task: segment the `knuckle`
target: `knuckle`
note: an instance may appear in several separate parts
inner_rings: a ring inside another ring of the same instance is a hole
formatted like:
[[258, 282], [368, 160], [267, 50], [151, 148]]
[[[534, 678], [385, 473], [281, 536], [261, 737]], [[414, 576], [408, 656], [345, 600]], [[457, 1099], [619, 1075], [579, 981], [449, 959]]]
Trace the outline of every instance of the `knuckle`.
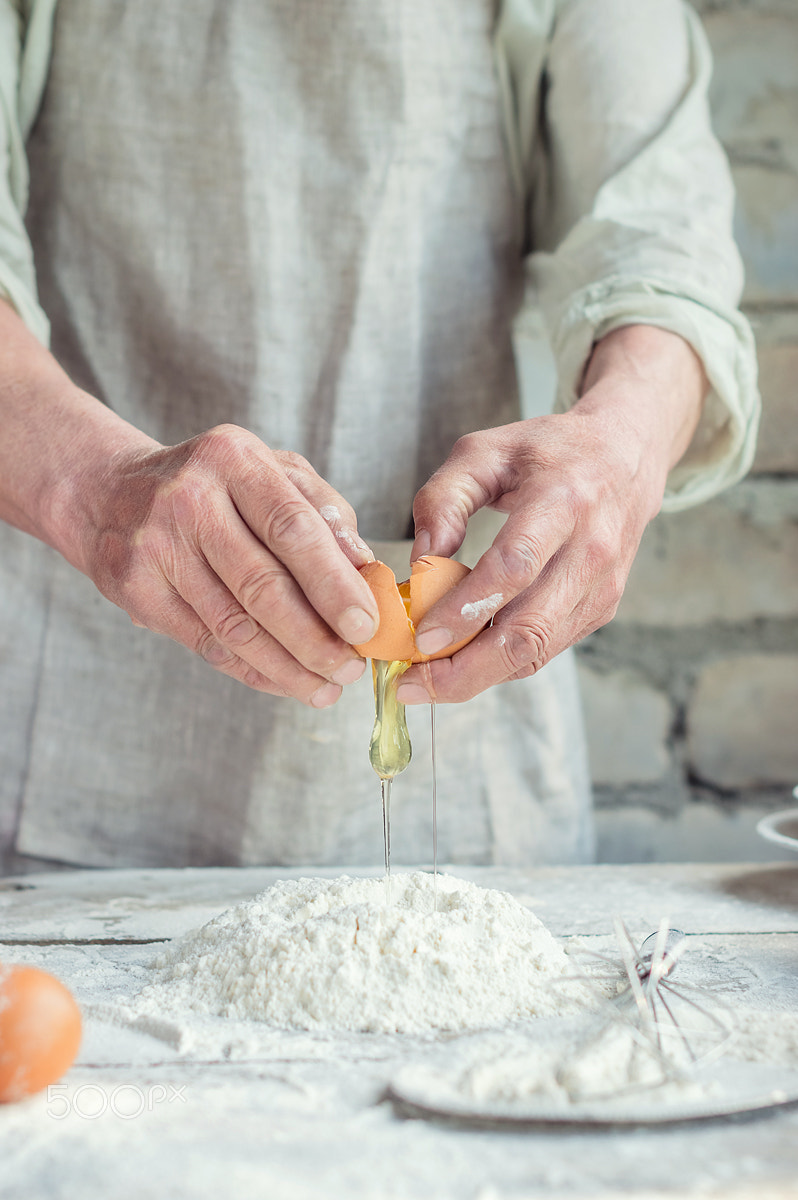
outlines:
[[534, 533], [526, 531], [514, 535], [512, 542], [497, 548], [499, 560], [499, 572], [507, 590], [517, 593], [527, 587], [539, 574], [545, 565], [546, 559], [544, 547]]
[[279, 696], [289, 695], [282, 687], [276, 684], [259, 670], [226, 648], [209, 628], [198, 635], [193, 648], [202, 659], [217, 671], [242, 683], [251, 689]]
[[598, 493], [597, 484], [590, 474], [572, 474], [561, 480], [552, 493], [552, 502], [558, 504], [571, 513], [577, 518], [594, 506]]
[[266, 612], [277, 607], [283, 596], [283, 571], [262, 566], [245, 574], [239, 582], [237, 591], [239, 602], [247, 615], [256, 611]]
[[277, 460], [289, 476], [294, 473], [304, 475], [312, 473], [316, 474], [314, 469], [306, 458], [298, 452], [291, 450], [280, 450], [274, 452]]
[[545, 663], [548, 650], [552, 640], [550, 631], [546, 629], [542, 622], [535, 623], [515, 623], [503, 628], [501, 634], [503, 639], [500, 643], [501, 654], [510, 675], [522, 671], [528, 674], [537, 669]]
[[211, 526], [217, 518], [222, 490], [218, 475], [213, 474], [196, 461], [190, 460], [181, 465], [166, 481], [161, 482], [155, 493], [147, 522], [139, 533], [155, 539], [160, 535], [162, 539], [172, 542], [177, 535], [187, 540], [195, 537], [198, 532]]
[[200, 434], [195, 440], [195, 447], [200, 454], [209, 455], [237, 453], [246, 448], [252, 441], [253, 435], [241, 427], [230, 423], [222, 423]]
[[172, 460], [172, 469], [168, 478], [161, 487], [161, 495], [172, 499], [182, 493], [187, 503], [201, 501], [209, 491], [225, 491], [228, 479], [255, 462], [262, 469], [274, 461], [274, 453], [255, 435], [242, 427], [229, 423], [215, 426], [182, 444], [179, 465]]
[[588, 571], [596, 575], [603, 575], [617, 559], [619, 549], [617, 539], [608, 533], [593, 532], [588, 541], [585, 548], [585, 559]]
[[469, 432], [460, 436], [456, 441], [453, 448], [452, 455], [461, 458], [468, 458], [474, 453], [478, 445], [479, 438], [477, 432]]
[[281, 687], [277, 685], [256, 668], [248, 664], [242, 662], [240, 672], [236, 673], [236, 678], [248, 687], [254, 690], [267, 693], [279, 697], [285, 697], [289, 694]]
[[240, 648], [245, 647], [255, 640], [260, 632], [260, 628], [255, 620], [243, 608], [236, 604], [226, 611], [219, 614], [214, 623], [213, 632], [220, 642], [227, 646]]
[[190, 442], [191, 452], [184, 466], [184, 472], [202, 475], [208, 474], [224, 480], [257, 454], [262, 462], [264, 453], [272, 454], [254, 435], [244, 428], [231, 424], [220, 424], [199, 435]]
[[231, 652], [221, 643], [210, 629], [206, 629], [197, 636], [194, 647], [195, 652], [211, 666], [226, 673], [230, 673], [235, 663], [239, 661], [236, 655]]
[[276, 549], [283, 547], [293, 547], [313, 541], [318, 536], [313, 512], [302, 497], [284, 497], [271, 509], [267, 516], [266, 540], [269, 545]]
[[613, 619], [617, 612], [624, 592], [625, 577], [621, 571], [617, 571], [610, 574], [601, 586], [598, 594], [596, 607], [600, 617], [600, 624], [604, 624]]

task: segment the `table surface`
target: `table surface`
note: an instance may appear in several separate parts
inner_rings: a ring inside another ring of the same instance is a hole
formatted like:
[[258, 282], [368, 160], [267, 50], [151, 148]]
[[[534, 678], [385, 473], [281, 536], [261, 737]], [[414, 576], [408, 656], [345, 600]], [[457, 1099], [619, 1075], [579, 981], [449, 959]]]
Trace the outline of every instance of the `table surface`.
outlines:
[[[21, 1103], [0, 1107], [0, 1195], [55, 1198], [171, 1196], [198, 1200], [237, 1193], [289, 1200], [360, 1198], [512, 1200], [542, 1196], [798, 1196], [798, 1110], [788, 1108], [740, 1121], [725, 1120], [649, 1129], [482, 1129], [406, 1118], [385, 1097], [399, 1070], [439, 1054], [446, 1039], [374, 1035], [318, 1035], [243, 1028], [255, 1023], [213, 1021], [198, 1039], [165, 1020], [162, 1027], [120, 1019], [160, 945], [282, 879], [302, 876], [377, 875], [379, 869], [214, 869], [57, 872], [0, 880], [0, 961], [38, 964], [64, 979], [84, 1008], [85, 1034], [79, 1059], [59, 1086]], [[688, 934], [691, 965], [727, 1001], [765, 1012], [798, 1013], [798, 867], [789, 864], [655, 865], [532, 869], [445, 867], [451, 874], [510, 892], [535, 911], [561, 943], [607, 948], [615, 915], [637, 933], [653, 931], [664, 917]], [[798, 1039], [784, 1069], [798, 1070]]]

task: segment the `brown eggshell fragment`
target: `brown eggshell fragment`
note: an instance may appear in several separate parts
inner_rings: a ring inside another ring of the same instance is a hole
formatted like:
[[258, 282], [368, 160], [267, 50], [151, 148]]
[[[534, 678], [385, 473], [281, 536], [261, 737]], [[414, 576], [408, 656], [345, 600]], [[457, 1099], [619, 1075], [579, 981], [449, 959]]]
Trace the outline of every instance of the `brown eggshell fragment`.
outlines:
[[377, 560], [363, 565], [360, 572], [373, 592], [378, 608], [380, 620], [377, 632], [368, 642], [356, 645], [355, 649], [364, 657], [385, 661], [408, 661], [416, 653], [413, 632], [393, 571], [384, 563]]
[[421, 653], [415, 646], [414, 629], [429, 609], [469, 573], [469, 568], [454, 560], [436, 556], [424, 556], [412, 563], [410, 580], [400, 585], [404, 589], [409, 585], [409, 618], [393, 572], [387, 565], [378, 561], [366, 564], [361, 570], [376, 599], [380, 615], [380, 624], [376, 635], [367, 642], [354, 646], [362, 656], [385, 661], [410, 661], [415, 663], [449, 657], [475, 637], [479, 629], [468, 637], [429, 656]]

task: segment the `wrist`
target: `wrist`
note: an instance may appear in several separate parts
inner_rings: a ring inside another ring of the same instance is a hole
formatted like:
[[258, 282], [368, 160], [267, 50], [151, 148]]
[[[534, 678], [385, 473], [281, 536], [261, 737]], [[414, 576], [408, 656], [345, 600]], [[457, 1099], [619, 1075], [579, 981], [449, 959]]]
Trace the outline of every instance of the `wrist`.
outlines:
[[114, 413], [99, 401], [75, 387], [70, 394], [63, 397], [57, 407], [58, 444], [39, 483], [38, 515], [42, 533], [38, 535], [56, 549], [75, 567], [87, 574], [91, 574], [92, 549], [104, 527], [104, 513], [114, 486], [113, 475], [122, 465], [161, 446]]
[[660, 466], [665, 475], [684, 455], [699, 424], [708, 386], [702, 363], [690, 345], [681, 336], [653, 326], [631, 325], [614, 330], [595, 345], [584, 375], [580, 398], [573, 411], [604, 415], [635, 435]]
[[49, 352], [32, 336], [12, 307], [0, 302], [0, 470], [0, 517], [54, 547], [79, 569], [86, 570], [85, 549], [98, 508], [97, 485], [118, 455], [141, 453], [158, 445], [98, 401], [74, 385]]

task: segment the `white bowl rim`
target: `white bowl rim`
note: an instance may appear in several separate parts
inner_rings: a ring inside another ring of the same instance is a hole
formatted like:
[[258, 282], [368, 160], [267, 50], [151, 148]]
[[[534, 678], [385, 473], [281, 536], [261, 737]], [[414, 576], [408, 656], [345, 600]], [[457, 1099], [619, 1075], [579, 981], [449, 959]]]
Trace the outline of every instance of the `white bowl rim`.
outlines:
[[756, 826], [757, 833], [764, 838], [772, 842], [787, 846], [794, 850], [798, 851], [798, 839], [779, 832], [777, 826], [787, 819], [798, 823], [798, 808], [794, 807], [772, 813], [760, 819]]

